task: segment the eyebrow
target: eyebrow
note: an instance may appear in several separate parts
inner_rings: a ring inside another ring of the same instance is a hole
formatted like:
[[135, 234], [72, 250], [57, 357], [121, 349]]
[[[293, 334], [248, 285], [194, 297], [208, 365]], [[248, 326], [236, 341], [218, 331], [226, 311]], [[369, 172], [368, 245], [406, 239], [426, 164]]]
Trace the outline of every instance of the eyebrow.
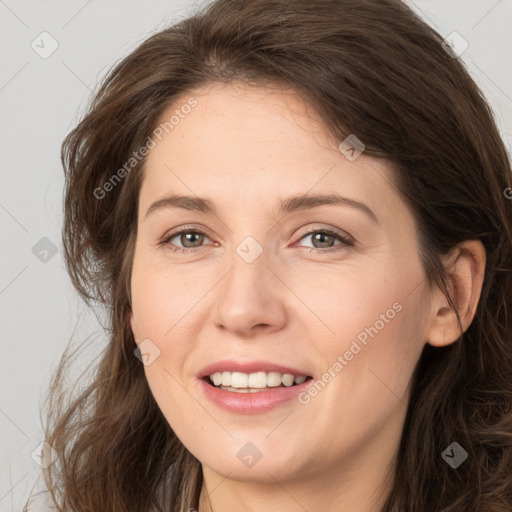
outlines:
[[[349, 206], [357, 209], [364, 213], [374, 222], [379, 224], [378, 218], [372, 209], [365, 204], [359, 201], [336, 194], [325, 194], [321, 195], [313, 194], [299, 194], [281, 201], [279, 209], [279, 213], [284, 214], [310, 209], [326, 205], [336, 205]], [[146, 212], [145, 218], [157, 211], [163, 209], [179, 208], [209, 214], [217, 215], [217, 209], [211, 200], [194, 196], [172, 195], [160, 199], [152, 203]]]

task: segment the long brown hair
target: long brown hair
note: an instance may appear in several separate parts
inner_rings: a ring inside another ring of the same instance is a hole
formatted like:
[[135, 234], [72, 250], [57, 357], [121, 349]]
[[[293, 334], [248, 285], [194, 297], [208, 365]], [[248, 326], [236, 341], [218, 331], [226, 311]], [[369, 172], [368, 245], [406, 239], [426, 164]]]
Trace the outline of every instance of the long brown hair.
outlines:
[[[182, 511], [197, 508], [202, 479], [201, 464], [183, 445], [167, 423], [150, 392], [140, 361], [134, 355], [135, 344], [129, 323], [131, 266], [135, 243], [138, 201], [144, 158], [122, 173], [118, 170], [146, 143], [163, 111], [198, 87], [212, 83], [240, 80], [256, 85], [278, 84], [293, 88], [316, 109], [327, 128], [338, 141], [353, 133], [366, 145], [366, 154], [386, 159], [393, 165], [395, 184], [416, 218], [422, 264], [431, 285], [438, 284], [448, 296], [449, 269], [443, 268], [440, 258], [465, 239], [480, 239], [487, 252], [484, 284], [474, 321], [455, 343], [443, 348], [425, 347], [415, 370], [413, 388], [399, 449], [393, 487], [382, 512], [470, 511], [509, 512], [512, 508], [512, 246], [512, 185], [510, 163], [489, 107], [459, 59], [445, 51], [441, 37], [399, 0], [217, 0], [204, 10], [152, 36], [112, 69], [98, 90], [82, 120], [62, 143], [62, 158], [66, 178], [63, 237], [65, 259], [72, 282], [86, 302], [109, 313], [108, 343], [96, 367], [92, 382], [72, 400], [64, 401], [63, 378], [71, 355], [65, 352], [49, 392], [46, 440], [60, 457], [44, 474], [46, 484], [61, 511], [93, 512]], [[455, 470], [440, 455], [455, 440], [468, 452], [468, 459]], [[116, 173], [120, 180], [104, 186]]]

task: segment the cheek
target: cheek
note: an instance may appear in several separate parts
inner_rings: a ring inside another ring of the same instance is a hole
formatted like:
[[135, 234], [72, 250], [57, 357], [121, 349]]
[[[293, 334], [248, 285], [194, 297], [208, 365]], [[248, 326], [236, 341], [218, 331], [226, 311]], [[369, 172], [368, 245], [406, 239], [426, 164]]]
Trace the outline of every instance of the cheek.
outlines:
[[[325, 347], [337, 351], [349, 348], [351, 340], [358, 338], [363, 343], [369, 335], [365, 333], [365, 328], [373, 326], [376, 322], [379, 331], [388, 325], [395, 317], [400, 306], [395, 304], [403, 294], [400, 285], [389, 278], [393, 273], [390, 269], [382, 268], [369, 270], [361, 265], [347, 264], [336, 267], [317, 268], [313, 271], [301, 273], [290, 286], [303, 301], [311, 313], [311, 319], [317, 319], [323, 327], [319, 327], [317, 334], [322, 330], [324, 334], [321, 338], [317, 337], [312, 338]], [[384, 325], [380, 315], [385, 315]]]
[[149, 364], [144, 366], [146, 378], [154, 398], [170, 425], [174, 427], [193, 424], [197, 418], [191, 417], [192, 409], [186, 406], [190, 403], [190, 396], [183, 384], [182, 369], [190, 350], [191, 336], [184, 337], [183, 328], [186, 324], [187, 312], [191, 310], [191, 305], [197, 301], [193, 288], [193, 280], [187, 279], [185, 275], [146, 257], [143, 252], [135, 255], [131, 281], [132, 303], [132, 328], [138, 344], [149, 339], [158, 355]]
[[[408, 393], [414, 369], [424, 347], [421, 297], [414, 297], [398, 293], [387, 293], [384, 289], [379, 297], [376, 293], [373, 297], [372, 303], [362, 310], [356, 322], [351, 324], [337, 351], [331, 353], [330, 360], [336, 360], [341, 355], [341, 368], [338, 381], [338, 397], [332, 397], [333, 403], [343, 401], [350, 404], [352, 414], [351, 419], [357, 423], [367, 422], [369, 428], [373, 422], [375, 427], [396, 407], [405, 407], [408, 400]], [[349, 316], [344, 317], [349, 323]]]
[[[375, 432], [393, 409], [407, 403], [407, 388], [424, 344], [425, 312], [427, 307], [425, 286], [422, 282], [422, 271], [418, 265], [404, 262], [400, 269], [397, 263], [369, 272], [361, 268], [352, 267], [328, 276], [328, 286], [309, 287], [308, 305], [322, 321], [309, 334], [324, 368], [320, 378], [318, 398], [310, 397], [318, 418], [324, 417], [325, 424], [335, 419], [335, 423], [355, 436], [354, 425], [365, 425], [369, 432]], [[399, 280], [390, 278], [397, 275], [404, 276]], [[314, 280], [308, 279], [309, 286]]]
[[145, 364], [144, 369], [148, 383], [160, 408], [172, 414], [177, 408], [171, 402], [179, 401], [183, 390], [179, 383], [183, 380], [180, 373], [189, 351], [190, 337], [183, 336], [180, 319], [186, 318], [187, 311], [191, 309], [189, 303], [192, 299], [190, 288], [184, 287], [182, 280], [176, 272], [172, 273], [156, 263], [135, 254], [131, 283], [132, 301], [132, 316], [131, 325], [137, 345], [144, 344], [149, 347], [152, 354], [151, 364]]
[[172, 266], [162, 258], [158, 259], [147, 257], [142, 253], [140, 257], [135, 256], [131, 283], [132, 295], [132, 308], [135, 322], [139, 337], [153, 337], [161, 340], [168, 337], [172, 337], [173, 333], [192, 311], [195, 305], [208, 290], [207, 276], [201, 270]]

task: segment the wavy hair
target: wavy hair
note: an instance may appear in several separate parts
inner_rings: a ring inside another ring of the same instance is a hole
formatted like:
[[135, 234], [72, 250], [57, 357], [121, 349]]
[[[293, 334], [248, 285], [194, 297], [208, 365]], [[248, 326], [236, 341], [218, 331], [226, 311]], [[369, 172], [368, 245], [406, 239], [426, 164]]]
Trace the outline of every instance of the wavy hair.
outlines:
[[[138, 161], [108, 193], [97, 193], [149, 138], [164, 110], [196, 88], [216, 82], [242, 81], [256, 86], [275, 84], [293, 88], [318, 112], [327, 129], [338, 141], [353, 133], [366, 145], [366, 154], [391, 162], [398, 190], [415, 217], [422, 264], [430, 285], [439, 285], [449, 299], [450, 270], [442, 265], [442, 257], [462, 241], [478, 238], [485, 247], [487, 256], [483, 288], [473, 322], [454, 344], [439, 349], [426, 344], [414, 372], [413, 387], [402, 434], [392, 489], [381, 512], [511, 512], [512, 506], [512, 199], [511, 165], [490, 108], [461, 61], [444, 49], [441, 36], [398, 0], [217, 0], [185, 19], [147, 38], [138, 48], [113, 67], [99, 87], [79, 123], [67, 136], [61, 146], [65, 180], [63, 239], [65, 263], [73, 284], [89, 306], [107, 311], [109, 340], [95, 367], [92, 381], [75, 396], [65, 397], [64, 375], [71, 356], [65, 351], [49, 387], [46, 438], [60, 458], [44, 472], [45, 483], [59, 512], [106, 512], [185, 511], [197, 507], [202, 480], [201, 465], [174, 434], [152, 396], [141, 363], [134, 355], [135, 343], [130, 326], [130, 279], [136, 234], [138, 199], [145, 158]], [[466, 461], [455, 471], [440, 455], [454, 439], [469, 453]]]

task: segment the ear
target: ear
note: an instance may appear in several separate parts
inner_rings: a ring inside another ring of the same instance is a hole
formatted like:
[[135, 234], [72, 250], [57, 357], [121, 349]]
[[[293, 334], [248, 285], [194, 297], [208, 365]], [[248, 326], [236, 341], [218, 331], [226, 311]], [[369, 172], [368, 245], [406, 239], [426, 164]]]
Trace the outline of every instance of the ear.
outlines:
[[478, 240], [467, 240], [457, 246], [445, 257], [443, 262], [449, 270], [449, 278], [447, 286], [450, 296], [458, 311], [463, 329], [461, 333], [456, 315], [443, 292], [438, 286], [432, 293], [432, 319], [427, 336], [427, 341], [430, 345], [438, 347], [446, 346], [456, 341], [469, 327], [475, 315], [482, 288], [485, 273], [486, 255], [485, 246]]

